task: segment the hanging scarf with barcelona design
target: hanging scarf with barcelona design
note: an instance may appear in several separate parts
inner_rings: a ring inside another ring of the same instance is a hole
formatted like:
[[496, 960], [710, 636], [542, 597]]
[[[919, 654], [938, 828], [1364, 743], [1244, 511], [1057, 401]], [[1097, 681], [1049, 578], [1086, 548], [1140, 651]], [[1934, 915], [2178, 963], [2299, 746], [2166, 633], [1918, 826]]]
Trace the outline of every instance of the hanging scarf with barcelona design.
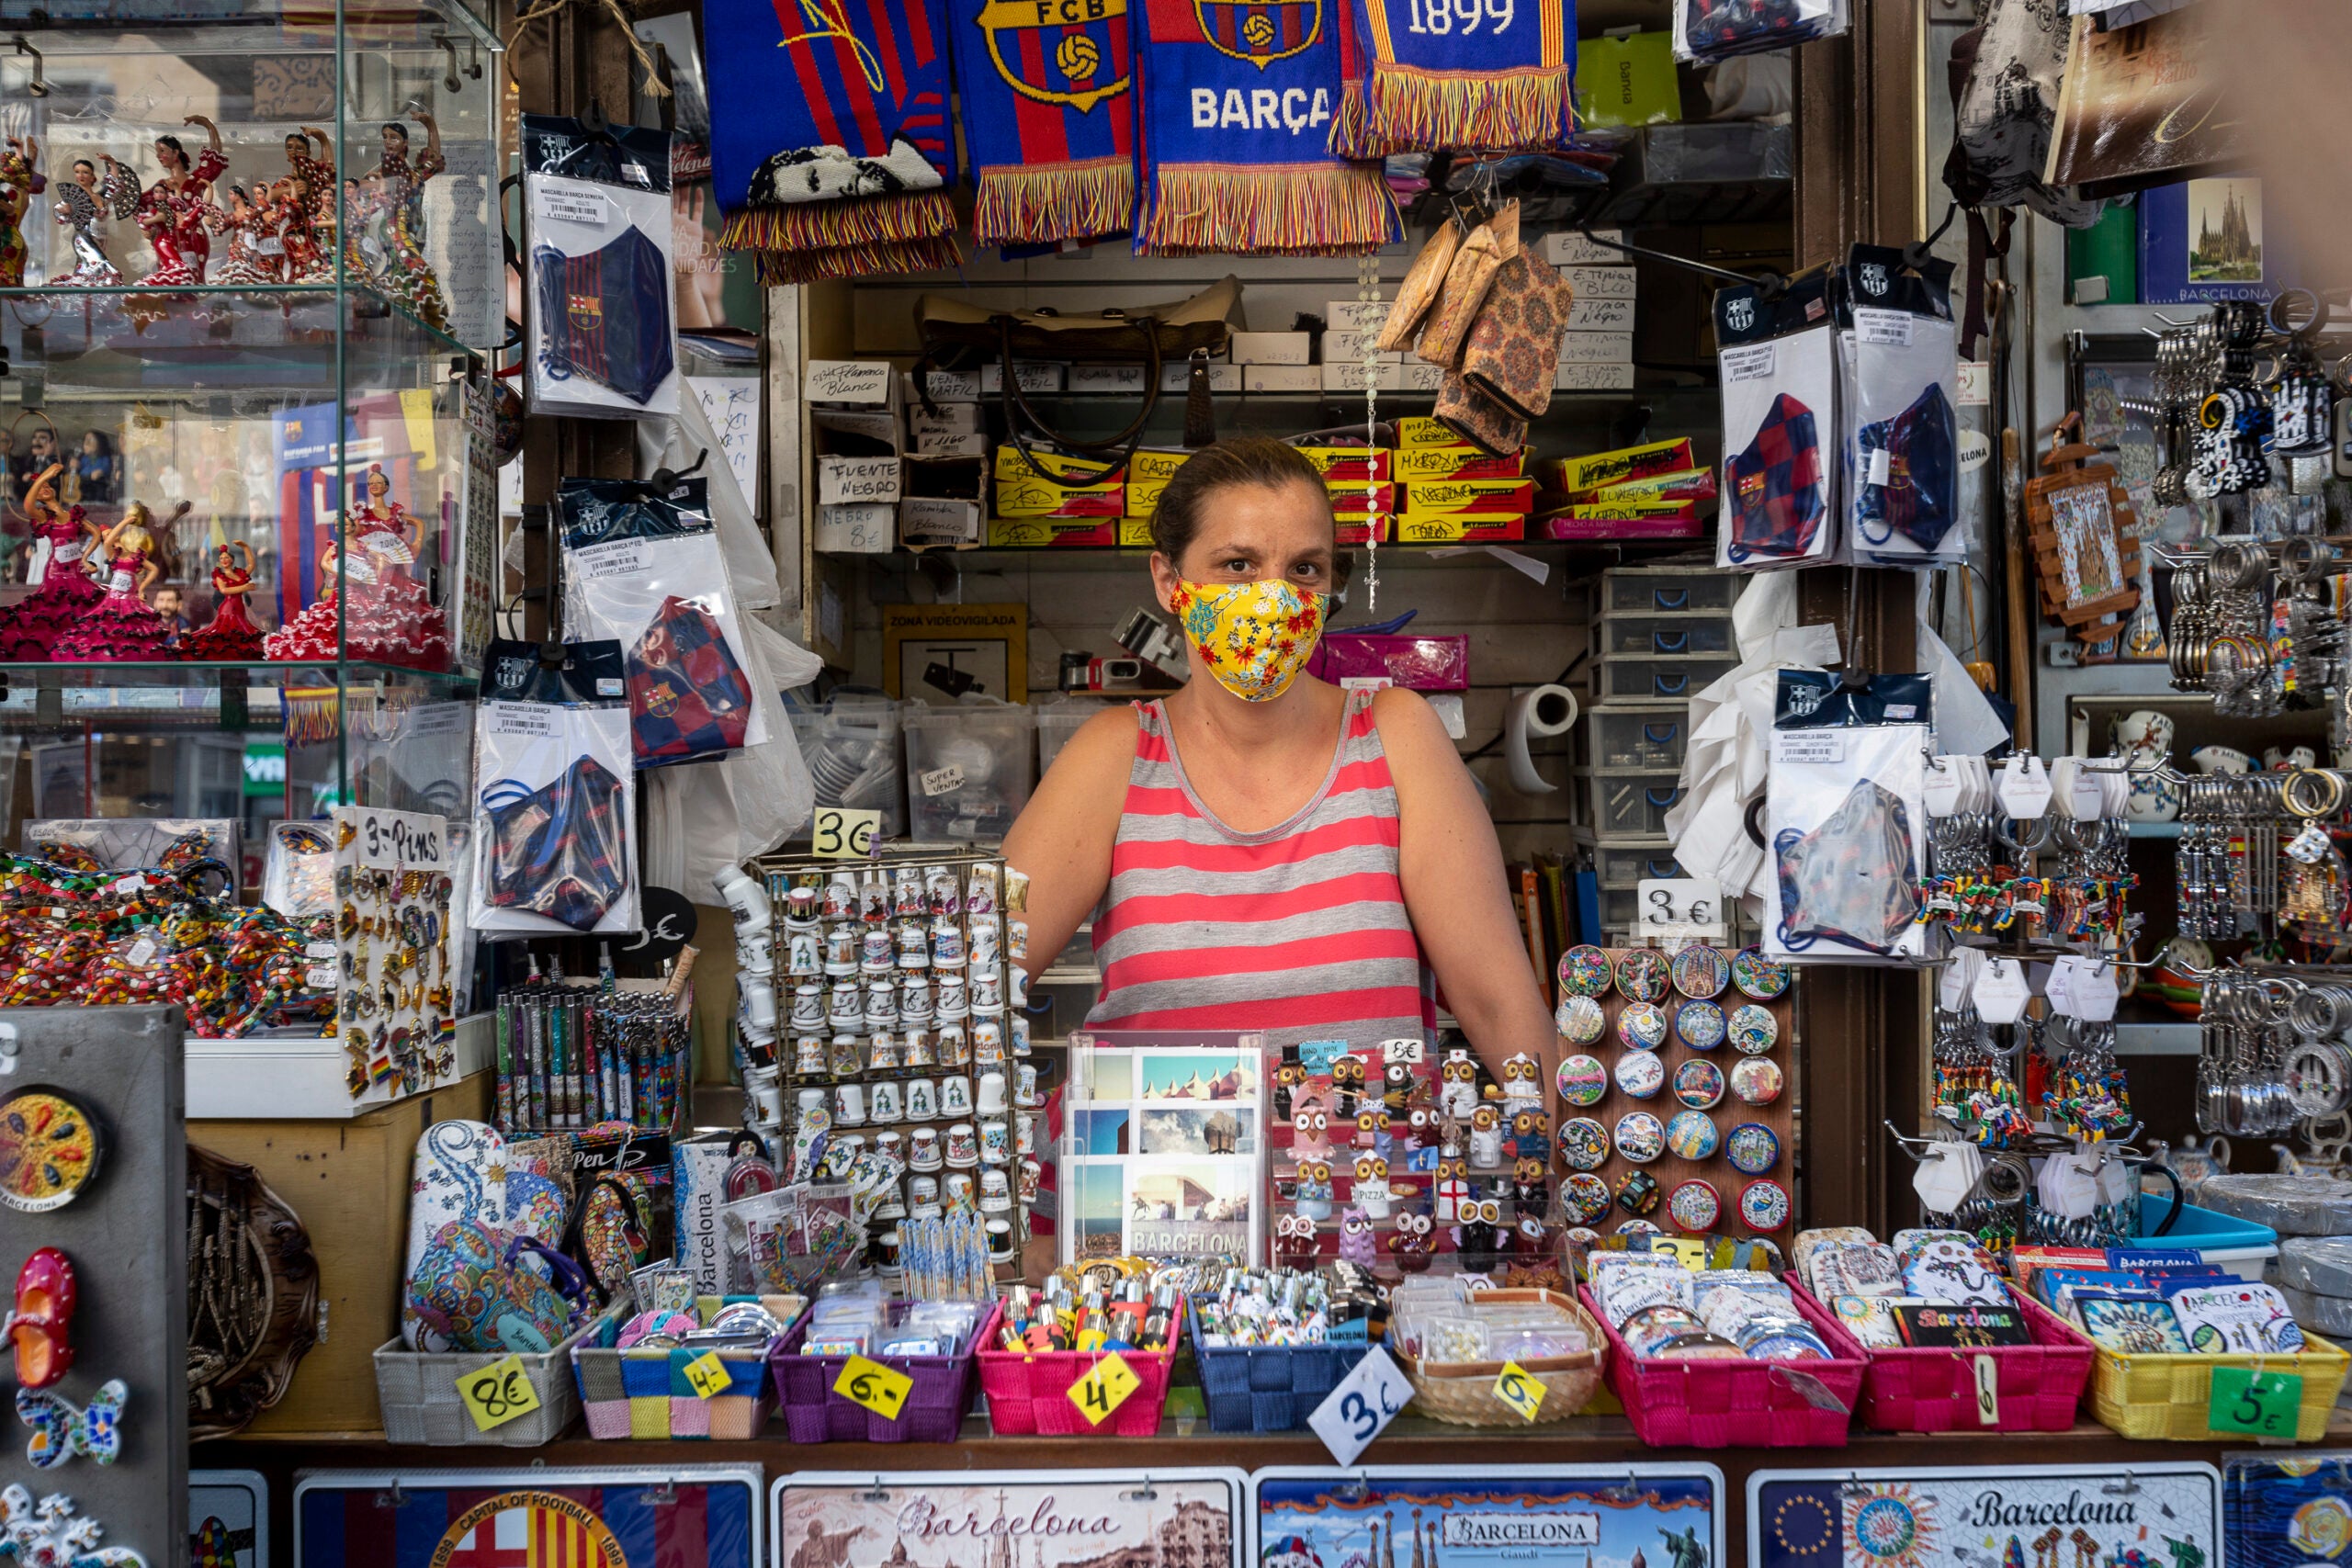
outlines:
[[1331, 149], [1343, 155], [1366, 158], [1413, 151], [1533, 151], [1564, 145], [1574, 129], [1575, 0], [1329, 0], [1341, 10], [1343, 91], [1331, 132]]
[[1145, 189], [1134, 246], [1139, 254], [1362, 254], [1401, 238], [1401, 223], [1377, 165], [1340, 159], [1327, 145], [1340, 88], [1339, 23], [1330, 0], [1133, 0], [1145, 8], [1145, 38], [1136, 55], [1142, 100]]
[[975, 237], [981, 245], [1044, 244], [1125, 232], [1132, 223], [1135, 196], [1135, 144], [1130, 0], [949, 0], [958, 17], [955, 52], [964, 133], [976, 177]]

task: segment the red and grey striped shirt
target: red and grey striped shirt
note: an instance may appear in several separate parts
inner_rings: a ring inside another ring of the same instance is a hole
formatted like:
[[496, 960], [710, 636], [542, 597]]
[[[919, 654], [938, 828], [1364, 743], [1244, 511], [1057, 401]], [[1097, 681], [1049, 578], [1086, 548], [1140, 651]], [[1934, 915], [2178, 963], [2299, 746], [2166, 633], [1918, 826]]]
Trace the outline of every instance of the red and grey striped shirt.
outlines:
[[1162, 702], [1137, 705], [1138, 734], [1103, 907], [1092, 928], [1103, 990], [1085, 1021], [1097, 1028], [1264, 1032], [1271, 1045], [1342, 1039], [1362, 1049], [1390, 1038], [1431, 1038], [1435, 1021], [1431, 987], [1401, 893], [1397, 799], [1367, 692], [1351, 692], [1329, 772], [1313, 797], [1287, 820], [1256, 833], [1236, 832], [1209, 812], [1186, 776]]

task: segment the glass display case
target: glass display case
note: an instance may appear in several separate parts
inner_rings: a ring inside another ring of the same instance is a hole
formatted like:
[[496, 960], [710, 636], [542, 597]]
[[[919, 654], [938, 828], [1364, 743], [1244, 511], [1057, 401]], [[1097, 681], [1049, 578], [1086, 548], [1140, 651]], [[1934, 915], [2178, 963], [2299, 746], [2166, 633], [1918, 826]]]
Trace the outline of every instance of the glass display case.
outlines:
[[240, 817], [253, 843], [274, 818], [313, 818], [334, 804], [462, 811], [475, 681], [489, 632], [497, 517], [485, 354], [506, 337], [497, 227], [501, 115], [495, 36], [470, 0], [319, 4], [300, 0], [68, 0], [0, 17], [0, 768], [8, 849], [30, 817]]

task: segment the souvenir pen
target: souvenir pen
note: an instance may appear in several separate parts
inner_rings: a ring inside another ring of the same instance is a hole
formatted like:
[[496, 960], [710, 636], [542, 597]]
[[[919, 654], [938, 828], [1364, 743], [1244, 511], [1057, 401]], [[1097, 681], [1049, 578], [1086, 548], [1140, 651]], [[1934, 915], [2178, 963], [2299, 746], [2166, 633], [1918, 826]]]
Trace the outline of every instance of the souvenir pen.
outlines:
[[511, 998], [503, 995], [498, 1000], [495, 1016], [497, 1067], [496, 1093], [497, 1115], [500, 1127], [510, 1133], [516, 1129], [513, 1071], [514, 1059], [512, 1048], [513, 1008]]

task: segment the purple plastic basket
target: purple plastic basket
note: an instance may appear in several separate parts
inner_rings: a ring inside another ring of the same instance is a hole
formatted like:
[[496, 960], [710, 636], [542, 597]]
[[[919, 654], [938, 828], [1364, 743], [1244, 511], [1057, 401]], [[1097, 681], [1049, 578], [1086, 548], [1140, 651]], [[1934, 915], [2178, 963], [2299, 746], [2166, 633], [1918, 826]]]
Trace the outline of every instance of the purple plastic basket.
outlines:
[[802, 1444], [843, 1441], [950, 1443], [956, 1440], [978, 1390], [977, 1347], [991, 1342], [1001, 1309], [993, 1305], [981, 1322], [971, 1347], [959, 1356], [880, 1356], [866, 1358], [911, 1378], [914, 1383], [896, 1419], [888, 1419], [833, 1391], [848, 1356], [805, 1356], [798, 1353], [809, 1328], [807, 1314], [774, 1348], [768, 1359], [789, 1441]]

